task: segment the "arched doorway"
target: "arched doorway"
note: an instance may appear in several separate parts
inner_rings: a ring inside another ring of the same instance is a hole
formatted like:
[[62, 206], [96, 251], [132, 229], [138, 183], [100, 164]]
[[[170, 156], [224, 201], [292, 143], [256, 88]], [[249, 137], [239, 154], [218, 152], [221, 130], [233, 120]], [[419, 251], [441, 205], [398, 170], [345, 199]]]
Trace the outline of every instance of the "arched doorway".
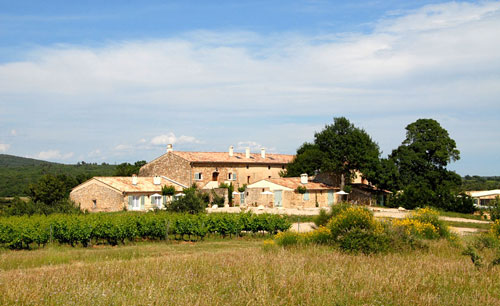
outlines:
[[213, 172], [212, 177], [212, 181], [218, 181], [219, 172]]

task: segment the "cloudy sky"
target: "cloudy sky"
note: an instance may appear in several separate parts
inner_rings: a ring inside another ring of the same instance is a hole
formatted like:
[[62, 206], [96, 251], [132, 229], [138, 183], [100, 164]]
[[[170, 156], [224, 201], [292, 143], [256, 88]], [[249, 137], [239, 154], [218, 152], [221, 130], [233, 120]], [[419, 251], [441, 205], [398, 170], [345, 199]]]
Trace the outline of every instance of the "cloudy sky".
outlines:
[[176, 150], [225, 151], [230, 144], [242, 152], [247, 145], [256, 151], [263, 147], [273, 152], [293, 153], [302, 142], [312, 140], [315, 131], [319, 131], [336, 116], [345, 116], [356, 125], [365, 129], [380, 146], [385, 156], [405, 138], [405, 126], [419, 118], [435, 118], [456, 140], [462, 159], [450, 166], [460, 174], [500, 175], [500, 2], [384, 1], [241, 1], [79, 1], [0, 1], [0, 153], [31, 157], [72, 164], [78, 161], [119, 163], [125, 161], [150, 160], [164, 153], [167, 143], [173, 143]]

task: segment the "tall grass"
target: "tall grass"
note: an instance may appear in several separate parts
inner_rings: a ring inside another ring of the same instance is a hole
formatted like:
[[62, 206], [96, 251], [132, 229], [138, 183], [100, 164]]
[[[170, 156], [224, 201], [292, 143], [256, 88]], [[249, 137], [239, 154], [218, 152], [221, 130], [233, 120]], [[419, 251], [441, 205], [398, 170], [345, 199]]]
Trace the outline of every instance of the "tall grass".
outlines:
[[[490, 269], [477, 269], [459, 251], [444, 240], [431, 241], [429, 251], [418, 251], [399, 254], [373, 255], [356, 255], [340, 253], [327, 246], [312, 246], [308, 248], [277, 249], [273, 252], [262, 251], [261, 241], [242, 240], [170, 244], [150, 243], [117, 247], [83, 248], [74, 249], [67, 247], [1, 253], [0, 292], [0, 305], [26, 304], [39, 305], [161, 305], [165, 304], [210, 305], [306, 305], [500, 305], [500, 268], [496, 266]], [[58, 257], [61, 253], [65, 261], [43, 263], [45, 259]], [[18, 261], [18, 265], [10, 265], [14, 261]]]

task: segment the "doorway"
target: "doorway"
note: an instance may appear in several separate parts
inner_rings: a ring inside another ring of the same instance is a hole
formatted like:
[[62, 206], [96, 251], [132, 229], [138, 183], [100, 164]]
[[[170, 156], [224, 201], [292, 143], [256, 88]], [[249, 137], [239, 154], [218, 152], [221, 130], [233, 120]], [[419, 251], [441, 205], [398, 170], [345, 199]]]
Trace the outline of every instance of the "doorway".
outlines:
[[217, 172], [213, 172], [212, 177], [212, 181], [218, 181], [218, 179], [219, 173]]

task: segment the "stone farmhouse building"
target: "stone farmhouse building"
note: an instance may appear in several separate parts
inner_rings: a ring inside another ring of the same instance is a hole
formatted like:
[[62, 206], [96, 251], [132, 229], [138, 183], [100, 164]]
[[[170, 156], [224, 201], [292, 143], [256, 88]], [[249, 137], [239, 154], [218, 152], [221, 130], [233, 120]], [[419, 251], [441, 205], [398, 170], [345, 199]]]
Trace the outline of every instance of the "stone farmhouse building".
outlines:
[[287, 164], [293, 160], [294, 155], [276, 154], [267, 154], [263, 148], [259, 154], [251, 153], [248, 147], [244, 153], [235, 152], [232, 145], [227, 152], [190, 152], [174, 151], [172, 145], [168, 145], [166, 153], [140, 168], [139, 177], [164, 176], [184, 185], [190, 186], [194, 183], [201, 189], [211, 189], [219, 187], [220, 184], [224, 183], [228, 184], [232, 183], [236, 189], [246, 184], [248, 185], [263, 179], [276, 178], [280, 178], [280, 172], [284, 170]]
[[[277, 154], [269, 154], [263, 149], [258, 153], [251, 153], [248, 147], [244, 153], [235, 152], [232, 145], [227, 152], [194, 152], [174, 151], [172, 145], [168, 145], [166, 153], [141, 167], [138, 176], [128, 177], [95, 177], [74, 188], [69, 197], [83, 209], [92, 212], [102, 211], [139, 210], [147, 210], [164, 207], [171, 199], [161, 195], [163, 186], [174, 186], [179, 195], [182, 196], [182, 190], [195, 184], [198, 188], [224, 197], [228, 205], [228, 188], [219, 188], [221, 184], [232, 184], [235, 190], [232, 194], [234, 205], [247, 206], [259, 206], [295, 208], [327, 207], [343, 200], [349, 200], [359, 204], [371, 205], [384, 200], [384, 191], [379, 190], [361, 178], [360, 173], [352, 185], [352, 191], [347, 197], [340, 192], [340, 178], [324, 173], [311, 178], [304, 174], [300, 177], [284, 178], [279, 175], [285, 169], [287, 164], [293, 161], [295, 155]], [[238, 188], [246, 185], [246, 192], [237, 192]], [[299, 192], [299, 188], [306, 188], [304, 193]]]
[[180, 184], [165, 177], [156, 176], [154, 177], [141, 177], [133, 176], [131, 177], [95, 177], [79, 185], [72, 190], [70, 194], [70, 199], [80, 206], [80, 209], [92, 212], [103, 212], [120, 211], [125, 209], [130, 210], [150, 210], [156, 208], [163, 208], [170, 199], [166, 196], [161, 196], [162, 186], [174, 186], [176, 191], [180, 192], [187, 186]]
[[[316, 182], [309, 178], [306, 173], [299, 177], [273, 178], [264, 179], [247, 186], [244, 197], [247, 205], [262, 205], [270, 207], [301, 208], [327, 207], [342, 200], [341, 195], [335, 193], [341, 190], [339, 187], [333, 187], [320, 182]], [[305, 193], [301, 193], [297, 190], [301, 187], [305, 189]]]

